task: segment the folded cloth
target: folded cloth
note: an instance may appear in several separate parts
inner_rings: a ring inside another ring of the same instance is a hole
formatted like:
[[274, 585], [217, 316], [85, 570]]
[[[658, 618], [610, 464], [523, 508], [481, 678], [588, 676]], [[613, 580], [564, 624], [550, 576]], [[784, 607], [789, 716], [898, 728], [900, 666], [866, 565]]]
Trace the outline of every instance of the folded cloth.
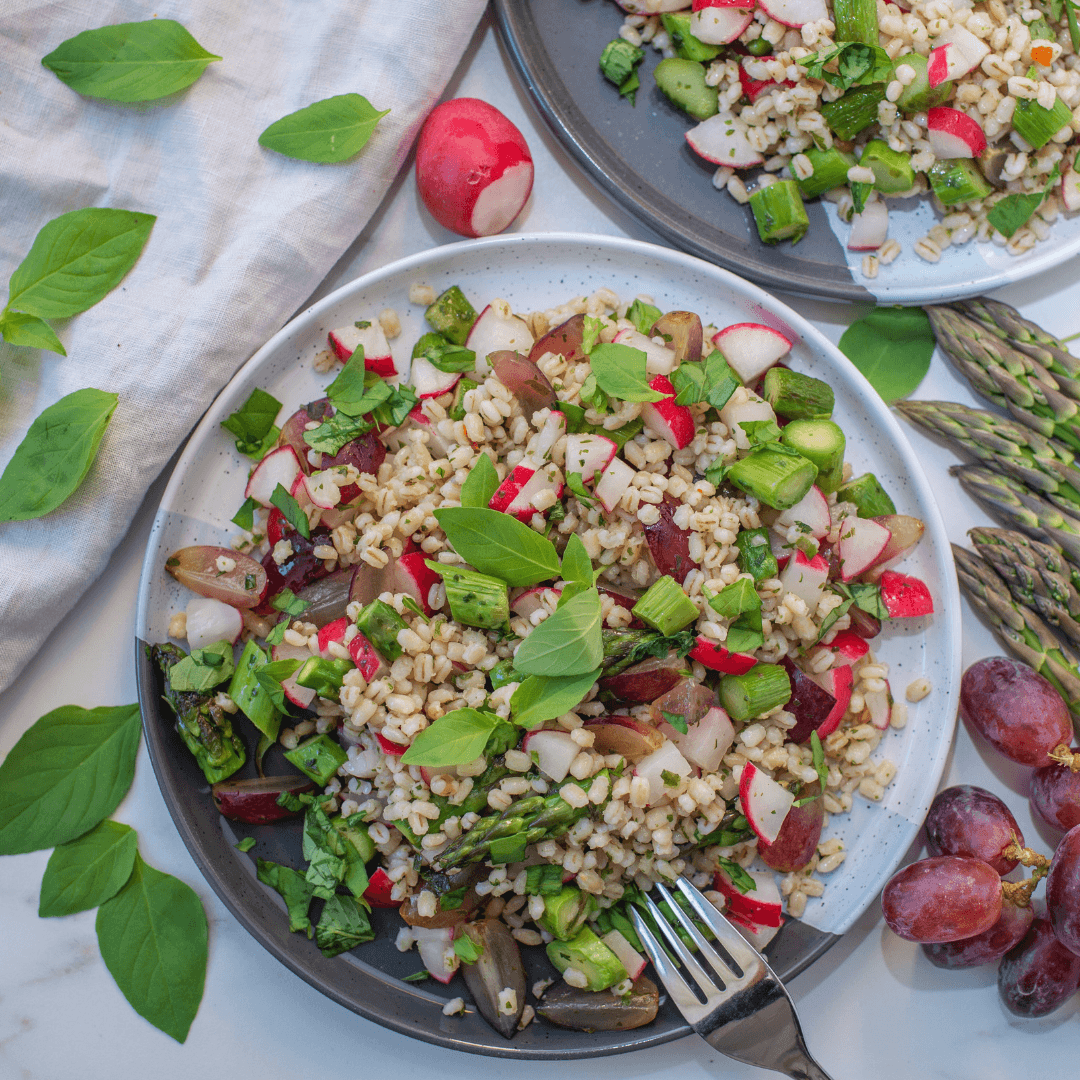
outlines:
[[[0, 280], [6, 282], [42, 226], [61, 213], [91, 205], [154, 213], [158, 218], [142, 255], [120, 286], [89, 311], [55, 325], [68, 357], [0, 344], [0, 468], [8, 462], [36, 415], [77, 388], [93, 387], [120, 395], [96, 462], [80, 489], [59, 509], [39, 520], [0, 524], [0, 690], [4, 689], [103, 568], [156, 476], [234, 371], [299, 308], [356, 237], [377, 207], [408, 154], [420, 124], [441, 94], [469, 42], [486, 0], [167, 0], [151, 9], [133, 0], [22, 1], [0, 6], [0, 54], [3, 58], [0, 140]], [[153, 16], [178, 20], [208, 52], [220, 55], [191, 88], [153, 104], [127, 105], [81, 97], [41, 65], [41, 58], [74, 34], [108, 24], [139, 21]], [[364, 149], [346, 164], [320, 165], [290, 159], [258, 146], [258, 136], [270, 123], [318, 100], [342, 93], [361, 93], [379, 110], [390, 108]]]

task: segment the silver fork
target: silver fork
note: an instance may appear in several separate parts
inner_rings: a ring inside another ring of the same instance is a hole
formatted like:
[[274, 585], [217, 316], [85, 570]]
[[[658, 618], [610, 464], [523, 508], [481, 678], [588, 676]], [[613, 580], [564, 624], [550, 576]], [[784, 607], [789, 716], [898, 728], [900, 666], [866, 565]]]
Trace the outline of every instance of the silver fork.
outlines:
[[629, 906], [634, 926], [668, 994], [695, 1031], [714, 1048], [729, 1057], [801, 1080], [831, 1080], [809, 1054], [789, 993], [763, 958], [688, 880], [680, 877], [675, 884], [699, 919], [710, 928], [736, 967], [732, 967], [709, 943], [662, 883], [655, 887], [698, 948], [699, 953], [721, 980], [724, 988], [720, 989], [686, 946], [652, 899], [646, 895], [645, 904], [671, 949], [706, 999], [702, 1002], [682, 976], [638, 911]]

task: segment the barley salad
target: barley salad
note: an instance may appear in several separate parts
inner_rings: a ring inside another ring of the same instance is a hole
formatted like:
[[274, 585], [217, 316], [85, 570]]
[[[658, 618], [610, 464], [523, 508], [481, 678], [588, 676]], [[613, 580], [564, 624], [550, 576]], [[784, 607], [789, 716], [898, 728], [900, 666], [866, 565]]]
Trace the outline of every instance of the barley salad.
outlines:
[[[878, 617], [919, 618], [933, 605], [919, 580], [885, 569], [918, 540], [922, 523], [897, 513], [873, 476], [851, 477], [827, 384], [782, 367], [788, 339], [761, 323], [711, 327], [689, 312], [666, 312], [603, 290], [558, 309], [518, 317], [496, 299], [479, 312], [457, 288], [434, 298], [417, 286], [410, 299], [427, 304], [431, 331], [416, 343], [409, 384], [398, 383], [391, 341], [400, 323], [389, 309], [333, 332], [315, 367], [335, 374], [326, 397], [276, 421], [281, 405], [259, 390], [225, 424], [254, 460], [234, 545], [175, 551], [165, 567], [198, 595], [174, 615], [169, 634], [189, 647], [155, 646], [182, 737], [201, 764], [223, 814], [248, 824], [303, 813], [307, 869], [259, 861], [259, 877], [284, 895], [293, 929], [308, 931], [329, 956], [369, 938], [368, 904], [402, 908], [399, 948], [418, 946], [424, 971], [448, 981], [460, 967], [479, 1010], [508, 1037], [539, 1008], [552, 1022], [597, 1028], [596, 993], [612, 1026], [649, 1022], [657, 1001], [624, 911], [637, 890], [681, 871], [692, 875], [763, 947], [786, 913], [797, 917], [846, 854], [819, 829], [859, 799], [879, 800], [895, 769], [872, 755], [885, 730], [905, 717], [868, 642]], [[256, 728], [269, 762], [278, 742], [299, 774], [230, 782]], [[517, 945], [543, 945], [563, 980], [530, 1005]]]
[[[911, 246], [918, 258], [937, 263], [949, 246], [988, 241], [1018, 256], [1049, 237], [1057, 216], [1080, 209], [1080, 179], [1072, 166], [1080, 114], [1080, 31], [1069, 2], [917, 0], [899, 5], [871, 0], [762, 0], [755, 7], [707, 0], [669, 0], [619, 0], [626, 14], [618, 38], [606, 48], [600, 67], [631, 97], [639, 84], [635, 68], [649, 44], [665, 56], [654, 73], [658, 87], [700, 124], [685, 136], [696, 154], [718, 166], [713, 185], [751, 208], [762, 241], [799, 240], [809, 226], [802, 198], [820, 197], [835, 203], [841, 221], [850, 222], [847, 249], [864, 252], [861, 271], [869, 279], [904, 253], [899, 240], [889, 237], [889, 202], [929, 194], [940, 220]], [[749, 185], [748, 169], [762, 169]]]

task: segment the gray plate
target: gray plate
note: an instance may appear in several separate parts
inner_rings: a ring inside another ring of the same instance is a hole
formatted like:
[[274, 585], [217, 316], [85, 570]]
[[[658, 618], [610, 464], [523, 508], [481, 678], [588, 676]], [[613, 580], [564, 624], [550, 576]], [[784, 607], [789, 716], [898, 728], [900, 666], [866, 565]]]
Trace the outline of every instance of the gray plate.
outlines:
[[827, 219], [821, 200], [807, 202], [810, 229], [797, 246], [786, 241], [769, 247], [759, 240], [751, 211], [711, 187], [715, 167], [695, 156], [683, 135], [693, 123], [658, 90], [650, 73], [661, 57], [647, 48], [636, 107], [631, 107], [602, 76], [596, 62], [605, 44], [617, 35], [621, 15], [611, 0], [494, 0], [498, 25], [517, 71], [539, 111], [561, 144], [613, 199], [678, 247], [768, 287], [844, 300], [873, 302], [874, 296], [853, 279], [844, 252]]

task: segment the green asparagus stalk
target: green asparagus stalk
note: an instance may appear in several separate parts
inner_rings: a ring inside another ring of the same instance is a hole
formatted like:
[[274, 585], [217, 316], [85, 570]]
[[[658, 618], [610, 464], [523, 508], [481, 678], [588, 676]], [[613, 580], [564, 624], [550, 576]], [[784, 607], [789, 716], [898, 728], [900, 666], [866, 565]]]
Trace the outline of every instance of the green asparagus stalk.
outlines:
[[1047, 438], [1019, 423], [986, 411], [947, 401], [900, 401], [895, 406], [908, 420], [970, 452], [994, 470], [1010, 477], [1038, 492], [1055, 496], [1080, 511], [1080, 470], [1074, 464], [1075, 456], [1069, 448], [1057, 440]]
[[[215, 783], [232, 775], [244, 764], [246, 754], [243, 743], [233, 730], [228, 714], [214, 702], [215, 694], [192, 692], [177, 692], [167, 685], [163, 697], [176, 714], [176, 730], [197, 761], [209, 783]], [[187, 655], [178, 647], [169, 643], [151, 646], [150, 657], [167, 678], [170, 668]]]
[[877, 46], [879, 42], [879, 29], [876, 0], [833, 0], [833, 18], [836, 23], [836, 42], [860, 42], [864, 44]]
[[[1080, 606], [1080, 568], [1063, 559], [1060, 552], [1052, 546], [1032, 539], [1016, 531], [984, 527], [977, 527], [969, 531], [969, 535], [983, 556], [988, 557], [997, 566], [995, 550], [1000, 548], [1006, 551], [1000, 560], [1017, 561], [1036, 572], [1043, 581], [1047, 595], [1072, 608], [1074, 603]], [[1071, 599], [1075, 593], [1077, 600]]]
[[1029, 608], [1010, 599], [1005, 584], [989, 565], [965, 549], [952, 545], [959, 581], [974, 606], [994, 627], [1008, 648], [1022, 660], [1049, 680], [1073, 713], [1080, 717], [1080, 668], [1077, 656], [1060, 643], [1043, 621]]

